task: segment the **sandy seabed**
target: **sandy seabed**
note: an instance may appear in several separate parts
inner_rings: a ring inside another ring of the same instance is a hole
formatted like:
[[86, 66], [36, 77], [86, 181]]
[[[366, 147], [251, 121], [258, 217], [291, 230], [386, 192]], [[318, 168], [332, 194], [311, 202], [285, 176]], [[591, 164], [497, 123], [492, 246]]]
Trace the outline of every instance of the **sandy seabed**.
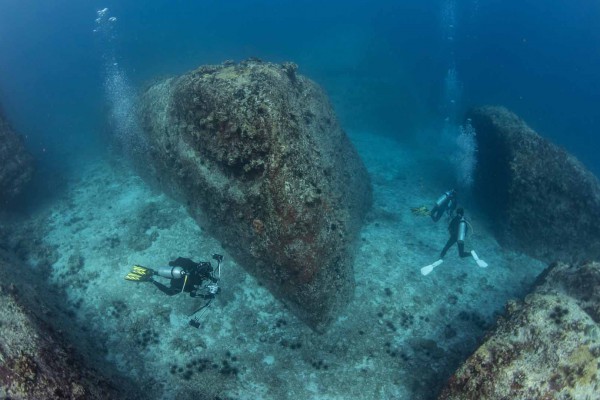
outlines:
[[[412, 215], [411, 207], [428, 206], [447, 188], [449, 164], [430, 155], [416, 154], [386, 138], [356, 134], [350, 135], [371, 174], [375, 202], [361, 233], [355, 263], [356, 291], [352, 303], [324, 335], [314, 333], [294, 316], [224, 251], [218, 242], [192, 220], [182, 205], [148, 188], [139, 177], [113, 162], [97, 159], [79, 169], [69, 182], [63, 196], [45, 204], [27, 224], [39, 227], [41, 245], [51, 249], [50, 283], [66, 293], [66, 307], [74, 323], [69, 334], [88, 337], [94, 356], [111, 362], [119, 373], [139, 381], [145, 399], [433, 399], [458, 365], [474, 351], [509, 299], [524, 297], [545, 264], [499, 246], [482, 216], [463, 203], [475, 229], [465, 248], [474, 248], [490, 267], [480, 269], [472, 258], [459, 259], [456, 248], [450, 250], [444, 263], [427, 276], [420, 275], [420, 268], [435, 261], [447, 238], [447, 219], [433, 223], [429, 217]], [[225, 255], [220, 284], [222, 291], [208, 309], [198, 314], [200, 328], [189, 326], [189, 312], [202, 304], [186, 295], [166, 296], [149, 283], [133, 283], [123, 279], [134, 264], [157, 268], [180, 256], [207, 261], [215, 252]], [[40, 260], [32, 256], [28, 259], [33, 268]]]

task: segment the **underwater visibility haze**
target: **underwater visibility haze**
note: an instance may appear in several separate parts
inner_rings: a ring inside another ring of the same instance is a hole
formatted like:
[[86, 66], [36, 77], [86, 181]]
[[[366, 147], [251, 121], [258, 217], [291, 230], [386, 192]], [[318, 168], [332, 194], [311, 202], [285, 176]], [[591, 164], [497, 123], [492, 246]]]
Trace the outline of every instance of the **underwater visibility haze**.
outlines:
[[229, 1], [0, 0], [0, 398], [26, 399], [600, 399], [600, 157], [600, 3], [591, 0], [542, 2], [533, 0]]

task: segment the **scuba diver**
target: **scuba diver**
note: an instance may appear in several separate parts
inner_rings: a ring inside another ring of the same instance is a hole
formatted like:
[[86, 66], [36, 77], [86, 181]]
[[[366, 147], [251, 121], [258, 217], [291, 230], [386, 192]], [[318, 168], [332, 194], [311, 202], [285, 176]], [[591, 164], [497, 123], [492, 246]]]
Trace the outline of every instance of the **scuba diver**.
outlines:
[[[137, 282], [150, 282], [156, 286], [162, 292], [170, 296], [185, 292], [192, 297], [205, 299], [209, 301], [189, 315], [192, 315], [204, 308], [208, 307], [211, 302], [220, 291], [220, 288], [217, 283], [220, 278], [220, 269], [223, 256], [215, 253], [212, 258], [217, 261], [216, 274], [211, 262], [195, 262], [190, 259], [179, 257], [175, 260], [169, 262], [169, 266], [160, 267], [156, 270], [138, 265], [134, 265], [132, 269], [125, 277], [126, 280]], [[153, 276], [159, 276], [170, 280], [169, 286], [155, 280]]]
[[440, 255], [440, 259], [443, 259], [450, 247], [457, 243], [458, 245], [459, 257], [464, 258], [469, 256], [471, 254], [464, 251], [464, 241], [466, 237], [470, 225], [464, 216], [464, 209], [459, 207], [456, 211], [456, 215], [452, 219], [449, 224], [448, 229], [450, 236], [446, 244], [442, 250]]
[[443, 194], [436, 202], [430, 212], [430, 215], [433, 221], [436, 222], [440, 219], [445, 212], [450, 216], [456, 208], [457, 204], [456, 196], [457, 194], [455, 189], [451, 189]]
[[486, 262], [480, 259], [474, 250], [465, 253], [464, 246], [464, 242], [471, 225], [464, 216], [464, 208], [456, 208], [456, 214], [449, 223], [448, 229], [450, 236], [441, 252], [440, 257], [436, 262], [425, 267], [421, 268], [421, 274], [426, 275], [433, 271], [433, 269], [443, 263], [443, 259], [450, 248], [456, 243], [458, 244], [458, 252], [460, 258], [464, 258], [470, 255], [474, 258], [478, 266], [484, 268], [488, 266]]

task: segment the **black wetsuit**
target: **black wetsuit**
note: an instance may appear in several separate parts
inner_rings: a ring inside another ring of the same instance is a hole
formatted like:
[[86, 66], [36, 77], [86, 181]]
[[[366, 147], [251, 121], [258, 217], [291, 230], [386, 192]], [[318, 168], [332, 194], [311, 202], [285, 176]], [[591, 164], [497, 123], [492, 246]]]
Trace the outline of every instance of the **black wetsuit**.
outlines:
[[[443, 259], [445, 255], [451, 246], [458, 241], [460, 221], [464, 218], [460, 215], [456, 215], [451, 221], [448, 227], [448, 230], [450, 234], [450, 238], [449, 238], [440, 255], [440, 259]], [[462, 258], [469, 257], [470, 253], [464, 251], [464, 243], [459, 241], [458, 246], [459, 256]]]
[[182, 267], [188, 274], [186, 283], [185, 278], [173, 279], [169, 280], [171, 285], [167, 286], [152, 279], [153, 284], [164, 293], [170, 296], [175, 295], [183, 291], [190, 294], [191, 297], [199, 297], [207, 299], [211, 299], [214, 298], [214, 294], [201, 294], [197, 292], [204, 280], [211, 280], [213, 283], [219, 281], [212, 276], [213, 269], [210, 262], [202, 262], [198, 263], [186, 258], [179, 257], [176, 260], [169, 262], [169, 266], [175, 267], [177, 266]]

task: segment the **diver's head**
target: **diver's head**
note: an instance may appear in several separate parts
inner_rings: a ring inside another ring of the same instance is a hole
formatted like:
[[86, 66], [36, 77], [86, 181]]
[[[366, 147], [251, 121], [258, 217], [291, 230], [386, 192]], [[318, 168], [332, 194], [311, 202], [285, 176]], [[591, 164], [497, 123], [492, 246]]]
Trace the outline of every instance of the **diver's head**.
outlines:
[[464, 209], [461, 207], [460, 207], [456, 209], [456, 213], [457, 215], [462, 217], [463, 215], [464, 217]]

